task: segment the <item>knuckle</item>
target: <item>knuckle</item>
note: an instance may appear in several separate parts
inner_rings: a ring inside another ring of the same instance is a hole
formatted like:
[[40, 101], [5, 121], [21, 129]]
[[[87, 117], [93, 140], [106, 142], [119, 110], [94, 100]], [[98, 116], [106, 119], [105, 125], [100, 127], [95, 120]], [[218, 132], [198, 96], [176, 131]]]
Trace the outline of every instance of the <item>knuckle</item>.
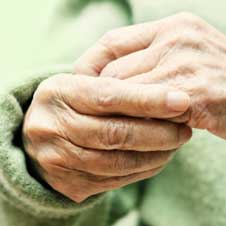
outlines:
[[116, 169], [120, 172], [124, 172], [127, 167], [128, 164], [126, 156], [122, 153], [122, 154], [121, 154], [117, 156], [116, 155], [112, 162], [112, 168], [115, 169]]
[[127, 157], [125, 157], [124, 162], [124, 167], [126, 167], [126, 169], [130, 170], [134, 169], [138, 169], [142, 167], [142, 166], [145, 162], [145, 159], [143, 158], [143, 154], [138, 152], [133, 152], [135, 153], [130, 154], [130, 158], [127, 159]]
[[111, 107], [114, 106], [116, 102], [115, 100], [115, 96], [113, 95], [109, 95], [106, 93], [99, 92], [96, 97], [95, 100], [95, 101], [97, 108], [101, 108], [100, 109], [107, 107]]
[[180, 13], [175, 17], [180, 20], [180, 22], [186, 25], [191, 26], [194, 30], [198, 30], [199, 31], [203, 30], [205, 23], [205, 21], [201, 18], [200, 17], [193, 14], [189, 12], [182, 12]]
[[30, 140], [38, 139], [39, 137], [39, 140], [42, 135], [43, 137], [43, 135], [40, 131], [39, 127], [35, 125], [30, 124], [32, 123], [27, 123], [24, 127], [23, 129], [23, 133], [26, 138]]
[[48, 174], [57, 176], [57, 178], [63, 178], [66, 173], [68, 173], [69, 169], [68, 171], [66, 167], [67, 165], [67, 159], [65, 155], [61, 152], [59, 152], [53, 149], [46, 147], [45, 151], [41, 150], [37, 153], [36, 160], [39, 164]]
[[119, 29], [113, 29], [113, 30], [106, 32], [101, 39], [100, 38], [101, 43], [112, 46], [112, 44], [114, 45], [117, 35], [118, 37]]
[[106, 48], [106, 49], [108, 53], [112, 59], [117, 59], [117, 58], [122, 55], [120, 54], [122, 45], [121, 40], [120, 42], [119, 36], [122, 32], [123, 31], [122, 28], [118, 28], [110, 31], [104, 34], [102, 38], [100, 39], [99, 43], [102, 47]]
[[46, 140], [49, 140], [57, 136], [57, 131], [48, 124], [48, 122], [42, 121], [38, 121], [32, 116], [30, 116], [30, 119], [24, 124], [23, 133], [25, 136], [26, 137], [35, 142], [42, 142]]
[[37, 126], [31, 124], [31, 123], [27, 123], [24, 125], [23, 132], [24, 135], [27, 139], [32, 140], [36, 137], [40, 137], [41, 133], [39, 132], [39, 128], [37, 128]]
[[130, 131], [131, 131], [129, 127], [125, 122], [113, 120], [109, 120], [105, 125], [100, 132], [99, 138], [101, 143], [108, 148], [112, 148], [123, 149], [130, 141], [129, 142], [130, 135]]
[[96, 95], [93, 95], [94, 101], [95, 104], [98, 109], [99, 107], [101, 111], [103, 108], [116, 106], [119, 104], [120, 98], [118, 98], [118, 94], [115, 92], [114, 92], [112, 87], [110, 81], [106, 80], [106, 82], [102, 83], [100, 83], [96, 92]]
[[[138, 110], [139, 108], [143, 113], [143, 114], [148, 116], [153, 109], [153, 108], [155, 104], [153, 101], [150, 101], [150, 96], [148, 95], [144, 95], [144, 92], [143, 92], [145, 88], [144, 87], [141, 89], [137, 89], [137, 95], [136, 104], [137, 102], [136, 106]], [[155, 92], [153, 89], [153, 93]]]
[[52, 99], [57, 97], [57, 95], [59, 92], [60, 87], [62, 87], [62, 84], [65, 80], [65, 75], [63, 74], [57, 74], [49, 78], [42, 81], [39, 85], [35, 93], [34, 94], [34, 99], [38, 99], [44, 102], [50, 102]]
[[135, 152], [131, 152], [119, 151], [118, 154], [114, 154], [112, 158], [110, 158], [110, 160], [106, 166], [107, 167], [113, 172], [117, 173], [119, 175], [123, 176], [128, 175], [134, 172], [134, 169], [139, 169], [145, 164], [148, 162], [150, 163], [150, 158], [145, 159], [143, 155], [140, 153]]
[[177, 44], [184, 44], [185, 40], [186, 41], [188, 37], [185, 33], [180, 34], [182, 33], [178, 34], [175, 35], [175, 36], [171, 38], [171, 42]]
[[164, 50], [163, 52], [166, 52], [178, 45], [181, 41], [181, 38], [182, 40], [181, 34], [176, 34], [172, 36], [166, 40], [162, 43], [161, 42], [160, 48]]
[[47, 101], [52, 97], [54, 93], [54, 89], [50, 79], [45, 79], [47, 80], [42, 81], [39, 85], [35, 93], [34, 94], [34, 98], [35, 100], [38, 99], [45, 102], [46, 101]]
[[204, 50], [206, 47], [205, 42], [203, 40], [202, 34], [201, 36], [198, 32], [189, 32], [185, 34], [184, 34], [181, 39], [180, 42], [184, 47], [186, 47], [198, 50]]
[[170, 49], [176, 46], [182, 48], [188, 48], [202, 51], [203, 50], [207, 49], [207, 46], [205, 42], [204, 43], [203, 35], [200, 33], [196, 31], [189, 30], [185, 30], [183, 33], [177, 34], [169, 38], [164, 45], [165, 46], [168, 48], [166, 49]]

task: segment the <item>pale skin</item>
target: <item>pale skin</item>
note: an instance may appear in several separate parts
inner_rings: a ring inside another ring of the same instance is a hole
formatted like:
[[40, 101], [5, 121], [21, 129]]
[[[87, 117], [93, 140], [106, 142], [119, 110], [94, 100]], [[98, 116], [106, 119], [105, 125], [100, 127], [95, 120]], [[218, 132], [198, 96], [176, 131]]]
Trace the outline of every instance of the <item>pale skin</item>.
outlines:
[[191, 130], [185, 123], [192, 127], [207, 129], [219, 136], [226, 138], [224, 126], [226, 112], [225, 104], [226, 88], [224, 68], [225, 36], [197, 17], [187, 13], [183, 13], [155, 22], [142, 24], [118, 29], [106, 34], [101, 40], [78, 60], [75, 65], [75, 75], [57, 75], [41, 83], [35, 94], [30, 107], [26, 115], [23, 129], [26, 151], [36, 164], [39, 174], [55, 189], [75, 201], [80, 202], [92, 195], [118, 188], [155, 175], [167, 164], [175, 150], [188, 141], [191, 136]]
[[[174, 117], [182, 114], [188, 109], [190, 102], [188, 95], [182, 92], [177, 92], [173, 89], [159, 85], [150, 85], [134, 84], [110, 78], [97, 78], [81, 75], [62, 74], [54, 76], [41, 83], [34, 95], [33, 100], [26, 115], [23, 130], [26, 150], [36, 166], [38, 173], [55, 189], [76, 202], [80, 202], [92, 195], [118, 188], [155, 175], [167, 164], [175, 150], [191, 138], [191, 129], [185, 125], [161, 120], [146, 118], [157, 118]], [[170, 100], [170, 95], [175, 93], [182, 98]], [[117, 112], [118, 116], [114, 116]]]
[[[213, 134], [226, 139], [226, 40], [226, 36], [204, 21], [200, 18], [189, 13], [182, 13], [154, 22], [136, 25], [128, 27], [117, 29], [108, 33], [93, 47], [78, 60], [75, 65], [75, 71], [80, 73], [85, 72], [95, 76], [119, 78], [131, 83], [154, 84], [160, 84], [176, 88], [187, 93], [191, 99], [191, 105], [188, 111], [183, 115], [169, 120], [179, 122], [186, 122], [190, 127], [209, 130]], [[95, 59], [98, 59], [95, 64]]]

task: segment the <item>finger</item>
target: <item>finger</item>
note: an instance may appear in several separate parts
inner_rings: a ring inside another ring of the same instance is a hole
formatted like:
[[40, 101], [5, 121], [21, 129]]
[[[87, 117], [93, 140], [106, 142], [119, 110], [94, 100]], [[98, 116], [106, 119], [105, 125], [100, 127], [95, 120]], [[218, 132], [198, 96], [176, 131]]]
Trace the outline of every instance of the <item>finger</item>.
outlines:
[[125, 80], [126, 81], [133, 84], [158, 84], [163, 84], [170, 87], [176, 87], [175, 85], [178, 78], [178, 75], [182, 74], [191, 74], [189, 68], [186, 66], [181, 65], [183, 66], [174, 65], [170, 66], [166, 65], [167, 66], [157, 67], [153, 69], [153, 70], [130, 77]]
[[157, 168], [143, 172], [139, 173], [132, 174], [127, 176], [119, 177], [113, 177], [106, 179], [100, 182], [103, 183], [104, 187], [109, 186], [109, 188], [110, 190], [119, 188], [127, 185], [133, 183], [137, 182], [141, 180], [149, 178], [155, 175], [162, 170], [163, 167], [159, 167]]
[[86, 167], [81, 167], [80, 169], [75, 165], [72, 167], [79, 169], [79, 170], [88, 172], [92, 174], [103, 176], [126, 176], [131, 174], [138, 173], [150, 170], [161, 166], [168, 163], [172, 157], [172, 152], [143, 152], [138, 152], [134, 151], [128, 152], [122, 151], [116, 150], [118, 151], [109, 151], [109, 152], [97, 150], [98, 151], [88, 151], [88, 153], [83, 153], [82, 156], [87, 154], [87, 158]]
[[[186, 85], [182, 86], [181, 84], [188, 81], [195, 82], [194, 74], [200, 69], [200, 65], [205, 65], [208, 60], [210, 60], [209, 56], [203, 56], [200, 59], [200, 54], [193, 54], [191, 60], [191, 52], [181, 50], [176, 52], [176, 53], [169, 57], [164, 59], [164, 62], [162, 62], [150, 70], [135, 74], [133, 76], [129, 76], [126, 80], [128, 82], [138, 84], [136, 83], [145, 84], [163, 84], [173, 88], [180, 87], [184, 87], [186, 90]], [[211, 59], [212, 61], [216, 59]], [[162, 54], [165, 55], [165, 53]]]
[[100, 74], [100, 76], [105, 77], [113, 77], [121, 79], [125, 79], [136, 75], [145, 73], [150, 71], [158, 64], [161, 59], [161, 56], [167, 51], [168, 51], [167, 45], [170, 45], [166, 43], [161, 43], [157, 45], [152, 47], [152, 46], [146, 49], [138, 51], [122, 57], [111, 62], [104, 67]]
[[134, 25], [122, 28], [117, 29], [109, 32], [98, 41], [96, 45], [91, 48], [75, 62], [74, 69], [74, 73], [79, 74], [84, 74], [98, 76], [102, 69], [111, 61], [120, 57], [139, 50], [147, 48], [152, 42], [158, 29], [160, 21], [156, 22], [151, 22], [142, 24]]
[[154, 176], [162, 170], [163, 166], [158, 168], [139, 173], [137, 173], [125, 176], [117, 177], [112, 177], [98, 176], [84, 172], [80, 171], [63, 168], [59, 166], [53, 166], [53, 171], [60, 173], [56, 178], [54, 175], [50, 174], [44, 170], [42, 170], [42, 177], [46, 180], [48, 184], [56, 190], [73, 200], [79, 203], [83, 201], [87, 198], [93, 195], [112, 190], [117, 189], [122, 187]]
[[90, 194], [86, 194], [86, 196], [82, 197], [80, 197], [80, 201], [82, 201], [86, 199], [88, 197], [92, 195], [97, 194], [104, 192], [109, 191], [123, 187], [130, 184], [135, 183], [142, 180], [153, 177], [154, 176], [160, 172], [163, 168], [164, 167], [161, 167], [147, 171], [126, 176], [118, 177], [112, 177], [110, 178], [97, 180], [93, 182], [92, 183], [92, 180], [90, 184], [94, 183], [97, 185], [91, 189]]
[[[168, 66], [167, 69], [157, 68], [152, 71], [134, 76], [126, 79], [126, 82], [138, 84], [136, 83], [145, 84], [154, 84], [159, 83], [159, 84], [163, 83], [168, 86], [176, 88], [178, 84], [177, 79], [177, 74], [183, 74], [183, 67], [180, 67], [182, 68], [176, 70], [176, 69], [169, 70]], [[191, 110], [189, 107], [188, 110], [182, 114], [178, 116], [167, 119], [171, 122], [180, 123], [186, 123], [190, 121], [191, 114]], [[184, 88], [180, 90], [189, 93], [189, 91]], [[187, 70], [185, 67], [185, 74]], [[173, 79], [169, 78], [173, 77]], [[168, 78], [168, 79], [165, 78], [169, 77]], [[181, 79], [181, 77], [178, 78]]]
[[100, 115], [106, 115], [114, 113], [119, 114], [138, 117], [167, 118], [175, 117], [184, 113], [188, 108], [190, 104], [190, 99], [187, 94], [165, 86], [159, 85], [152, 85], [132, 84], [121, 80], [110, 78], [96, 78], [85, 76], [61, 76], [59, 81], [58, 88], [61, 96], [63, 96], [63, 100], [76, 111], [83, 114]]
[[62, 136], [70, 140], [73, 144], [87, 148], [105, 150], [127, 150], [142, 151], [171, 150], [179, 147], [190, 139], [191, 135], [191, 129], [183, 124], [180, 124], [157, 120], [148, 120], [135, 118], [111, 117], [97, 117], [80, 115], [73, 112], [73, 110], [66, 109], [67, 113], [62, 115], [59, 119]]
[[74, 170], [78, 170], [99, 176], [124, 176], [145, 171], [153, 169], [161, 166], [166, 163], [170, 161], [175, 151], [167, 151], [149, 152], [125, 151], [117, 150], [107, 151], [103, 150], [87, 149], [80, 147], [76, 146], [70, 142], [62, 139], [55, 143], [56, 147], [52, 147], [52, 149], [41, 153], [42, 157], [39, 153], [38, 159], [42, 162], [41, 158], [49, 159], [53, 165], [57, 165], [63, 167]]

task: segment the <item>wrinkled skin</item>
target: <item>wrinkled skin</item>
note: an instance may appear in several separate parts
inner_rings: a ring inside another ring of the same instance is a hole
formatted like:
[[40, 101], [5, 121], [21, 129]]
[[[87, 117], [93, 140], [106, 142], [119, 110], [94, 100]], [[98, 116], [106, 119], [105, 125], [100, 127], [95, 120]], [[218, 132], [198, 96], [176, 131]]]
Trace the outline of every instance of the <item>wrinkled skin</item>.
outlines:
[[[191, 129], [185, 125], [167, 121], [147, 118], [172, 118], [184, 114], [190, 105], [190, 101], [188, 95], [182, 92], [164, 85], [153, 85], [133, 84], [113, 78], [97, 78], [79, 75], [64, 74], [54, 76], [42, 82], [36, 91], [24, 121], [23, 130], [25, 149], [36, 167], [38, 174], [55, 189], [76, 202], [80, 202], [92, 195], [118, 188], [155, 175], [167, 164], [175, 150], [191, 138]], [[116, 112], [119, 116], [114, 116]]]
[[141, 24], [123, 28], [117, 29], [108, 33], [93, 47], [78, 60], [75, 65], [75, 72], [90, 74], [94, 76], [113, 77], [126, 80], [132, 83], [157, 84], [167, 85], [181, 90], [187, 93], [191, 98], [191, 107], [183, 116], [177, 117], [172, 121], [181, 122], [185, 122], [191, 127], [208, 130], [212, 133], [226, 139], [226, 37], [214, 28], [198, 17], [188, 13], [180, 13], [180, 14], [166, 18], [156, 22]]

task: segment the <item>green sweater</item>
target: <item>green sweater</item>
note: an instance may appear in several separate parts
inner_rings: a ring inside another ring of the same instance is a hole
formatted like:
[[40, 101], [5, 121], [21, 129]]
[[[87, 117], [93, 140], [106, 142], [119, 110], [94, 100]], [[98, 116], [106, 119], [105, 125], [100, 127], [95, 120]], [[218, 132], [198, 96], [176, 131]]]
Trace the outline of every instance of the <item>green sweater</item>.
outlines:
[[35, 177], [23, 148], [21, 137], [21, 127], [26, 109], [39, 83], [44, 79], [54, 74], [64, 72], [70, 72], [72, 62], [100, 37], [107, 31], [113, 28], [139, 22], [154, 20], [182, 11], [190, 11], [202, 17], [222, 31], [226, 32], [225, 0], [208, 1], [204, 0], [85, 0], [22, 0], [18, 1], [8, 0], [1, 0], [0, 15], [1, 34], [0, 39], [0, 76], [1, 80], [0, 113], [0, 226], [139, 226], [143, 225], [152, 226], [226, 226], [226, 141], [202, 131], [194, 131], [194, 138], [186, 145], [182, 149], [164, 171], [154, 178], [103, 194], [92, 197], [80, 204], [75, 203], [50, 188]]

